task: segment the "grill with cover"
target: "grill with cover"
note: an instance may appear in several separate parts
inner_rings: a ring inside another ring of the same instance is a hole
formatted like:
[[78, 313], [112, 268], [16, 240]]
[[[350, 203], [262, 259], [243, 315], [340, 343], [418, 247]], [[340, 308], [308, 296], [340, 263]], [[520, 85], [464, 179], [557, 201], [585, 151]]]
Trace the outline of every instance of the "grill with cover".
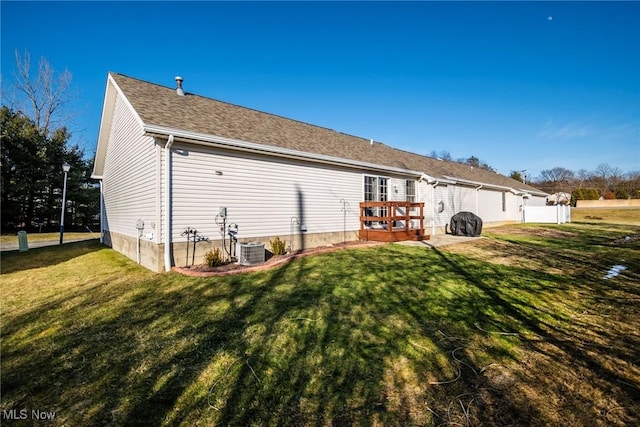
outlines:
[[472, 237], [480, 236], [483, 224], [482, 219], [473, 213], [464, 211], [453, 215], [450, 221], [449, 227], [451, 235], [456, 235]]

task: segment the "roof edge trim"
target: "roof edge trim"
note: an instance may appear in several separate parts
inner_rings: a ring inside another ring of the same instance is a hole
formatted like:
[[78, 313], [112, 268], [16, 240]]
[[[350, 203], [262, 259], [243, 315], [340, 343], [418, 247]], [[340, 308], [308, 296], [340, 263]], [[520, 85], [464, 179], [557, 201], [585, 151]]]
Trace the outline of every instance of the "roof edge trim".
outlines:
[[103, 172], [107, 148], [111, 132], [112, 122], [114, 115], [114, 110], [118, 99], [122, 100], [130, 111], [140, 127], [144, 125], [143, 121], [137, 112], [133, 107], [113, 77], [112, 73], [108, 73], [102, 108], [100, 124], [98, 132], [98, 138], [96, 152], [94, 158], [94, 163], [92, 172], [92, 176], [102, 176]]
[[508, 191], [513, 191], [512, 187], [498, 185], [496, 184], [489, 184], [485, 182], [476, 181], [460, 178], [458, 178], [450, 176], [446, 176], [446, 178], [448, 178], [460, 183], [465, 184], [476, 186], [490, 187], [491, 188], [503, 190]]
[[343, 166], [361, 169], [367, 169], [380, 170], [418, 177], [424, 174], [423, 172], [393, 167], [343, 158], [266, 145], [212, 135], [177, 129], [156, 125], [143, 125], [143, 130], [148, 134], [155, 136], [167, 136], [172, 133], [175, 138], [181, 139], [192, 143], [209, 145], [214, 144], [231, 149], [264, 153], [281, 157], [293, 158], [305, 160], [309, 160], [321, 163], [337, 164]]
[[459, 183], [479, 186], [480, 185], [487, 188], [509, 191], [517, 195], [526, 195], [524, 194], [532, 195], [546, 196], [549, 194], [542, 191], [534, 191], [530, 189], [520, 189], [512, 187], [507, 186], [503, 186], [495, 184], [489, 184], [484, 182], [476, 181], [448, 176], [445, 177], [454, 180]]
[[113, 77], [111, 72], [108, 75], [108, 79], [113, 85], [117, 93], [121, 98], [128, 108], [132, 113], [138, 123], [141, 127], [144, 126], [144, 122], [130, 102], [127, 97], [117, 83]]

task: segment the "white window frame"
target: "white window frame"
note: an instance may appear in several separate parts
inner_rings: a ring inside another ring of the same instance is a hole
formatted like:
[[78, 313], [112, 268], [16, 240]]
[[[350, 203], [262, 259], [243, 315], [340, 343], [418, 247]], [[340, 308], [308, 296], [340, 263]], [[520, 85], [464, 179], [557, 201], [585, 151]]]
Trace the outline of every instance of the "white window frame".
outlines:
[[405, 182], [405, 200], [408, 202], [415, 203], [416, 201], [416, 181], [414, 180], [407, 179]]
[[[389, 200], [389, 183], [391, 178], [387, 176], [374, 175], [370, 174], [363, 174], [363, 201], [383, 202]], [[387, 212], [386, 208], [374, 208], [374, 216], [386, 216]], [[372, 191], [367, 191], [367, 186], [372, 184], [367, 183], [367, 179], [372, 179], [373, 187]], [[373, 199], [369, 198], [367, 197], [373, 197]]]

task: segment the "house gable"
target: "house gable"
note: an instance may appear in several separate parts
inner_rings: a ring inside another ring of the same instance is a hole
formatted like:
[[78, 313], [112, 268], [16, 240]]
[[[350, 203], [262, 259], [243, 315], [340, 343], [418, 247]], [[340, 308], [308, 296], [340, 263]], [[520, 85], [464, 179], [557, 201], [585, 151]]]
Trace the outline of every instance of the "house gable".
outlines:
[[118, 98], [124, 103], [139, 125], [141, 130], [144, 124], [140, 117], [127, 98], [115, 82], [111, 74], [108, 74], [101, 119], [98, 136], [98, 141], [92, 174], [92, 178], [97, 179], [101, 179], [103, 175], [106, 155], [111, 134], [116, 105], [116, 101]]

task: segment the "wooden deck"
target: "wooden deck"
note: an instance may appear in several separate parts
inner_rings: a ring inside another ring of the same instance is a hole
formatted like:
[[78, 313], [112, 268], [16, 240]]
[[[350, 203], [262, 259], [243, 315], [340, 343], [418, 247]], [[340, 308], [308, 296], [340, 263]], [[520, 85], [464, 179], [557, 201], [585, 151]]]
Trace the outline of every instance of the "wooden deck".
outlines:
[[424, 234], [424, 203], [419, 203], [392, 201], [385, 202], [360, 202], [360, 230], [359, 235], [361, 239], [386, 242], [391, 242], [411, 240], [421, 241], [429, 239], [429, 236]]

